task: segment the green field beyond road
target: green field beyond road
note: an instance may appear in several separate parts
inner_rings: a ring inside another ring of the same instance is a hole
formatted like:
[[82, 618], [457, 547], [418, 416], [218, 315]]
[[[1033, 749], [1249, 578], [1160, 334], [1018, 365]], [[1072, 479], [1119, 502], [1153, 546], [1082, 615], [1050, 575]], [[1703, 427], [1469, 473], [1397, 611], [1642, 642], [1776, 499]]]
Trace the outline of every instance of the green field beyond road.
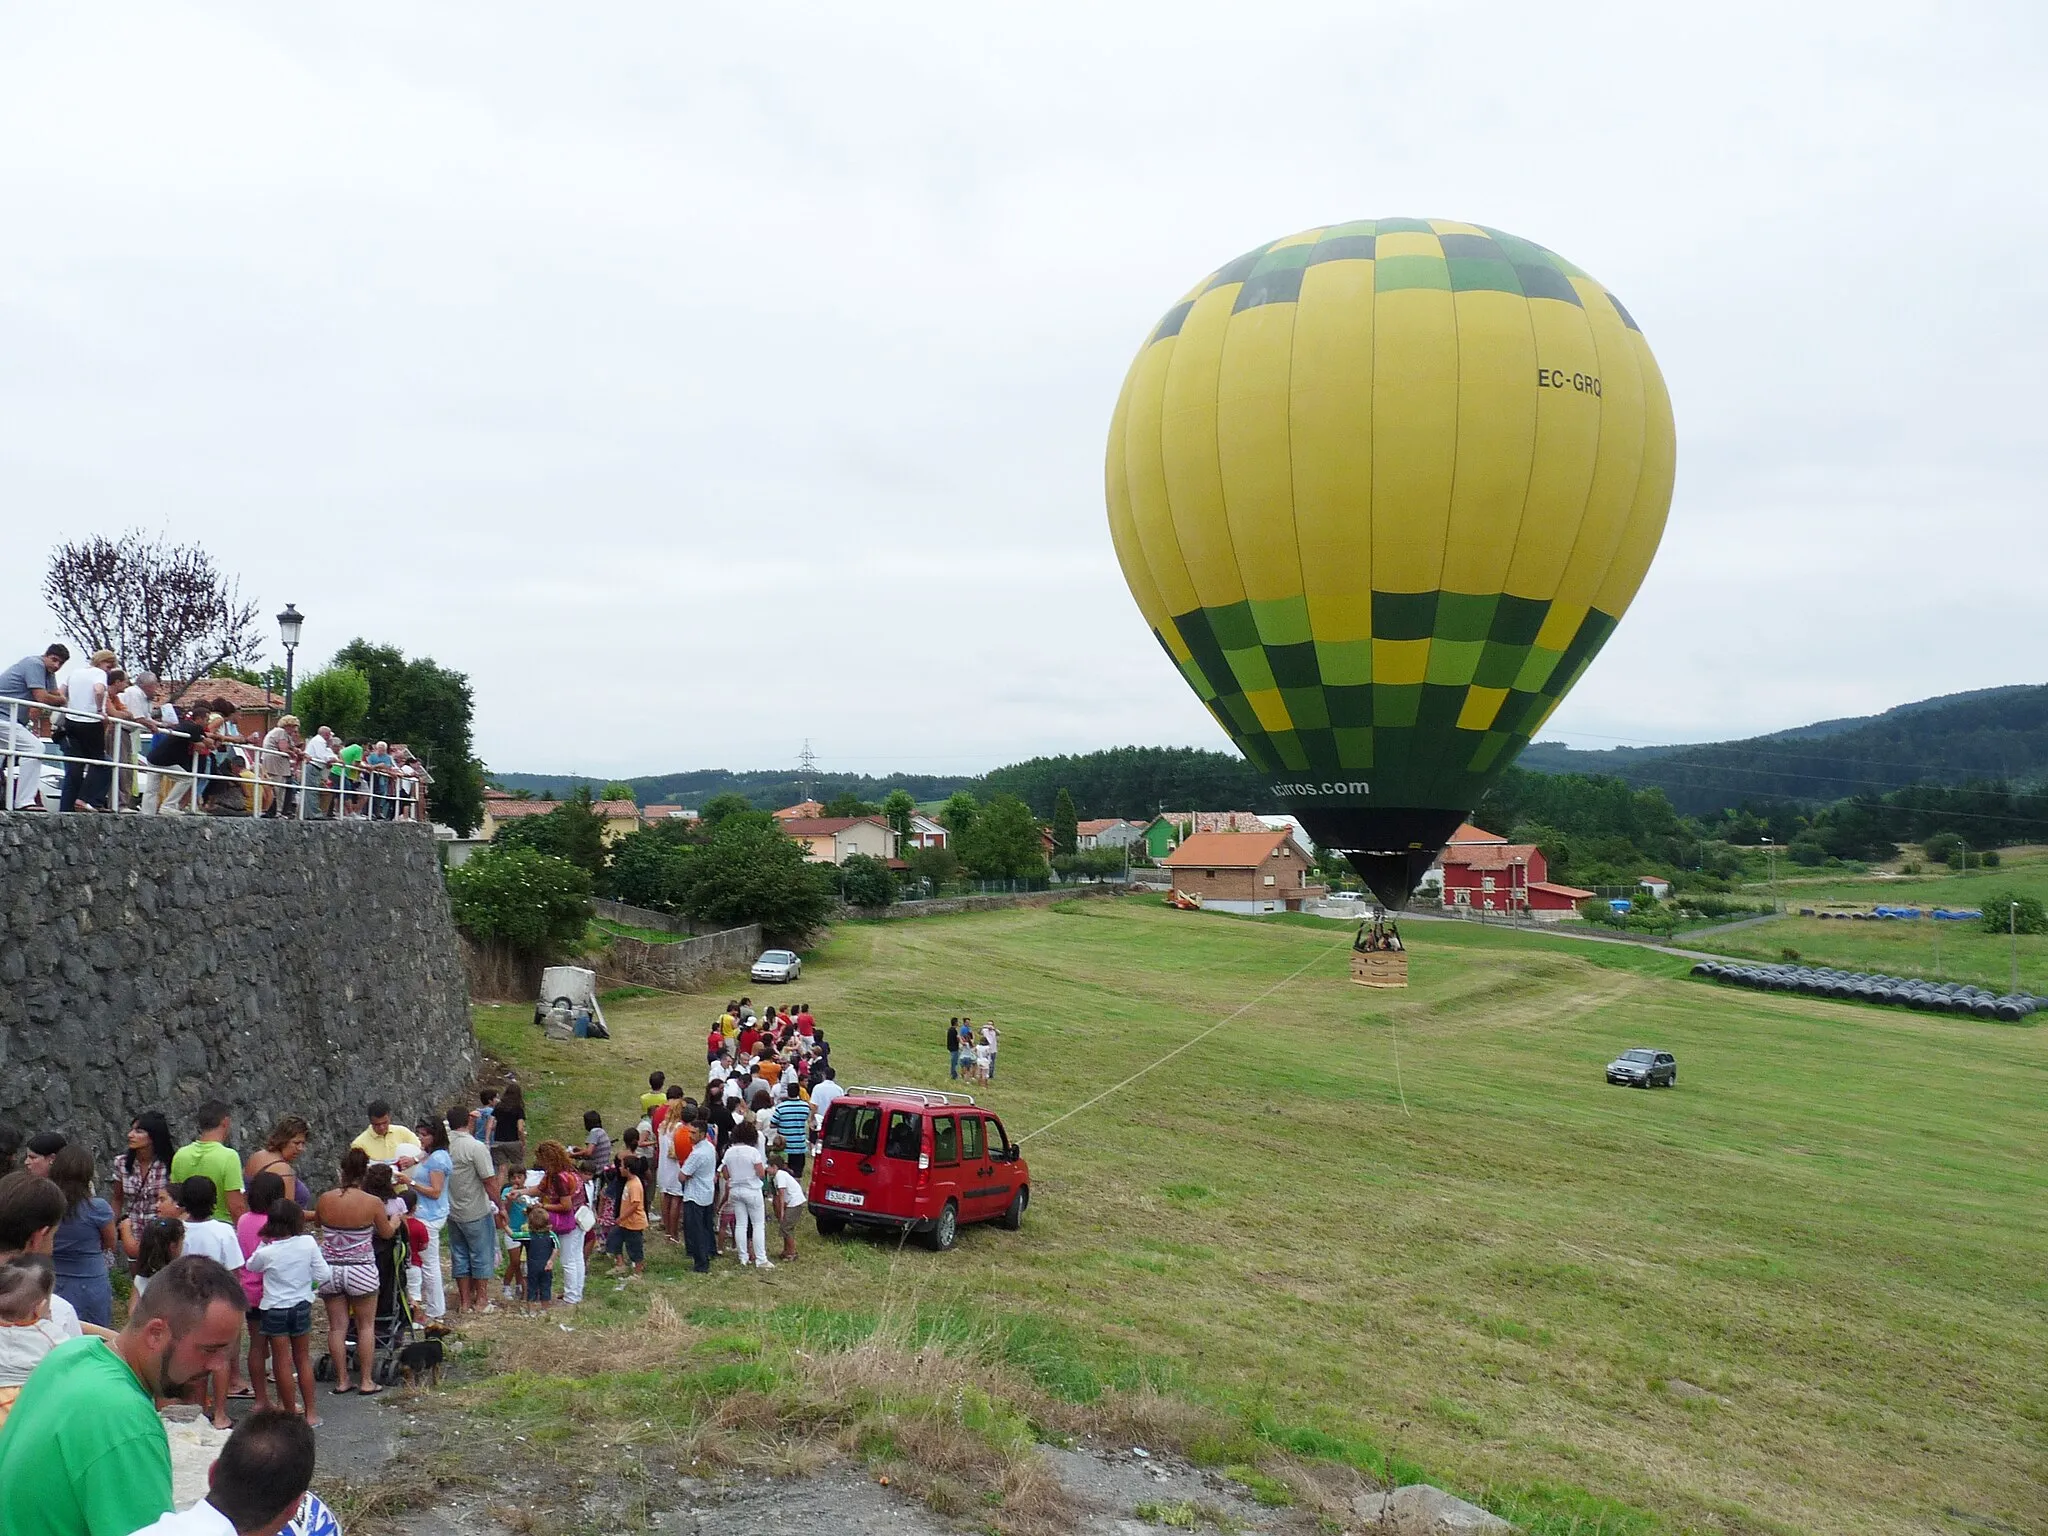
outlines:
[[[1387, 1452], [1464, 1491], [1535, 1513], [1543, 1530], [1671, 1530], [1991, 1533], [2048, 1529], [2048, 1289], [2040, 1159], [2048, 1140], [2048, 1030], [1712, 987], [1685, 977], [1685, 962], [1630, 948], [1447, 924], [1413, 924], [1412, 989], [1373, 995], [1346, 981], [1348, 931], [1308, 920], [1241, 920], [1132, 900], [839, 928], [808, 960], [800, 988], [829, 1032], [843, 1081], [944, 1085], [946, 1017], [965, 1011], [1002, 1027], [999, 1081], [979, 1096], [1027, 1135], [1307, 968], [1194, 1048], [1026, 1145], [1037, 1194], [1022, 1234], [976, 1227], [950, 1255], [803, 1234], [804, 1260], [763, 1282], [725, 1267], [699, 1281], [659, 1254], [656, 1283], [679, 1304], [870, 1314], [887, 1300], [965, 1313], [1038, 1343], [1023, 1358], [1054, 1391], [1142, 1379], [1226, 1412], [1277, 1445], [1374, 1464]], [[525, 1009], [479, 1009], [485, 1046], [523, 1068], [540, 1130], [566, 1133], [587, 1106], [621, 1126], [651, 1067], [691, 1084], [720, 995], [610, 1005], [613, 1042], [541, 1043]], [[1675, 1092], [1605, 1087], [1603, 1063], [1633, 1044], [1672, 1049], [1681, 1063]]]

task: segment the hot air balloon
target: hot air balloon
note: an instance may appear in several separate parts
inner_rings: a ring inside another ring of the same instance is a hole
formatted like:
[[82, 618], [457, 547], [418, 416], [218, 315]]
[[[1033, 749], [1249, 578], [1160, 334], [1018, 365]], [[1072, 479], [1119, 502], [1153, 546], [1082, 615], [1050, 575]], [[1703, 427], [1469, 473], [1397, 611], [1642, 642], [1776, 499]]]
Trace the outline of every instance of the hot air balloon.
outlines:
[[1484, 226], [1444, 220], [1382, 219], [1312, 229], [1252, 250], [1200, 280], [1153, 328], [1127, 374], [1110, 428], [1106, 480], [1110, 528], [1123, 573], [1152, 632], [1217, 721], [1318, 843], [1344, 852], [1381, 903], [1397, 911], [1461, 820], [1539, 728], [1612, 632], [1643, 579], [1661, 536], [1673, 483], [1676, 446], [1668, 394], [1643, 334], [1619, 300], [1570, 262], [1531, 242]]

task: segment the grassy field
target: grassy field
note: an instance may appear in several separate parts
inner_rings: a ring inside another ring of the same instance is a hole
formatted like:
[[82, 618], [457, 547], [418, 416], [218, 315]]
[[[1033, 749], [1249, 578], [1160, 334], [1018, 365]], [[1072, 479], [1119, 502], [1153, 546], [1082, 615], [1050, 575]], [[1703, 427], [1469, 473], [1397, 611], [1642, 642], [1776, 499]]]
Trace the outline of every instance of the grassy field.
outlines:
[[[1704, 938], [1682, 940], [1686, 946], [1747, 959], [1777, 962], [1789, 947], [1806, 963], [1906, 976], [1969, 982], [2004, 992], [2012, 983], [2012, 962], [2016, 953], [2020, 989], [2048, 994], [2048, 936], [2020, 936], [2015, 944], [1970, 922], [1903, 921], [1859, 922], [1791, 916]], [[1891, 878], [1818, 876], [1779, 881], [1778, 894], [1794, 915], [1799, 907], [1830, 903], [1909, 905], [1922, 907], [1980, 908], [2009, 893], [2048, 901], [2048, 849], [2007, 850], [2000, 869]], [[1768, 886], [1750, 886], [1744, 894], [1768, 894]]]
[[[999, 1082], [982, 1094], [1026, 1140], [1037, 1196], [1023, 1234], [971, 1228], [953, 1254], [805, 1234], [803, 1261], [762, 1278], [726, 1268], [698, 1280], [656, 1243], [658, 1313], [734, 1352], [704, 1370], [799, 1370], [893, 1316], [926, 1333], [993, 1338], [1004, 1361], [1061, 1401], [1087, 1401], [1108, 1387], [1160, 1389], [1236, 1427], [1209, 1459], [1246, 1460], [1248, 1442], [1380, 1470], [1405, 1463], [1546, 1531], [2007, 1532], [2048, 1526], [2042, 1469], [2048, 1448], [2048, 1240], [2040, 1223], [2048, 1031], [1711, 988], [1655, 952], [1473, 927], [1415, 924], [1412, 989], [1369, 995], [1345, 981], [1347, 931], [1317, 922], [1171, 913], [1155, 902], [1090, 900], [1058, 908], [840, 927], [808, 960], [803, 982], [848, 1081], [937, 1082], [948, 1015], [992, 1016], [1004, 1031]], [[542, 1128], [567, 1134], [587, 1106], [619, 1125], [650, 1067], [689, 1082], [720, 994], [608, 1004], [613, 1042], [546, 1045], [523, 1009], [479, 1009], [485, 1047], [521, 1067]], [[1652, 1094], [1605, 1087], [1602, 1063], [1634, 1043], [1676, 1050], [1681, 1086]], [[498, 1410], [619, 1411], [541, 1370], [494, 1400]], [[1060, 1116], [1228, 1017], [1225, 1027], [1071, 1119]], [[645, 1299], [602, 1287], [592, 1325], [644, 1316]]]

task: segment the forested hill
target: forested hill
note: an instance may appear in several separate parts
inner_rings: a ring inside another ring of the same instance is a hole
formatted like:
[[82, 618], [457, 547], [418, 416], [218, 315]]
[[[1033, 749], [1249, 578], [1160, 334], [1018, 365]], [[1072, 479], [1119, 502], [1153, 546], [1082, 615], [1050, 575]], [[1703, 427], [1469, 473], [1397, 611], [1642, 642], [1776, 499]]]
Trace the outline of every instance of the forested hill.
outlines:
[[1873, 716], [1826, 721], [1744, 740], [1719, 743], [1581, 751], [1553, 743], [1533, 743], [1519, 758], [1520, 767], [1541, 772], [1617, 776], [1640, 788], [1659, 787], [1682, 814], [1703, 815], [1748, 801], [1789, 800], [1821, 804], [1858, 794], [1880, 794], [1917, 783], [1959, 784], [1983, 780], [2030, 783], [2048, 774], [2048, 685], [2018, 685], [1914, 701]]
[[[937, 802], [964, 788], [984, 798], [1001, 792], [1019, 796], [1039, 817], [1050, 817], [1058, 790], [1068, 789], [1082, 818], [1119, 816], [1146, 820], [1161, 810], [1271, 810], [1277, 806], [1250, 765], [1235, 754], [1188, 747], [1124, 747], [1083, 754], [1036, 758], [996, 769], [982, 777], [897, 774], [880, 777], [819, 772], [812, 781], [812, 796], [824, 803], [847, 793], [864, 803], [879, 803], [892, 789], [903, 788], [919, 803]], [[710, 769], [626, 779], [640, 804], [675, 803], [695, 808], [719, 793], [738, 793], [765, 810], [793, 804], [803, 797], [796, 769], [742, 770]], [[586, 776], [493, 772], [492, 782], [508, 790], [526, 790], [537, 796], [560, 796], [584, 784], [595, 796], [607, 781]]]
[[[706, 769], [625, 779], [640, 804], [672, 803], [697, 808], [716, 795], [737, 792], [762, 809], [774, 809], [797, 803], [803, 797], [798, 768], [751, 770]], [[976, 777], [897, 774], [883, 776], [820, 772], [811, 779], [811, 795], [822, 803], [848, 793], [863, 801], [878, 803], [894, 789], [905, 789], [920, 803], [943, 800], [958, 789], [976, 787]], [[526, 790], [538, 797], [560, 797], [586, 785], [594, 796], [610, 781], [590, 776], [492, 772], [490, 781], [506, 790]]]

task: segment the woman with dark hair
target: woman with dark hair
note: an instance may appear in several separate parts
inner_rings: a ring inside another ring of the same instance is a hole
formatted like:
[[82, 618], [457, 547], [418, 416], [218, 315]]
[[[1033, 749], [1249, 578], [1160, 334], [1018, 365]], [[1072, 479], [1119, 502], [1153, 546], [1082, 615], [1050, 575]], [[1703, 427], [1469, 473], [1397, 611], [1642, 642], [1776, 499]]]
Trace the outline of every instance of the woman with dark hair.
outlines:
[[448, 1125], [440, 1116], [428, 1116], [415, 1126], [424, 1156], [407, 1171], [411, 1188], [417, 1198], [416, 1216], [428, 1235], [421, 1257], [423, 1314], [429, 1322], [441, 1320], [445, 1311], [445, 1288], [441, 1268], [441, 1236], [450, 1214], [448, 1182], [453, 1173], [453, 1162], [448, 1146]]
[[501, 1152], [513, 1166], [526, 1166], [525, 1137], [527, 1112], [521, 1087], [516, 1079], [509, 1079], [499, 1095], [492, 1124], [492, 1149], [494, 1157]]
[[94, 1194], [94, 1172], [92, 1156], [80, 1146], [66, 1145], [53, 1156], [50, 1175], [66, 1199], [66, 1214], [55, 1233], [51, 1253], [56, 1269], [55, 1290], [75, 1308], [81, 1321], [112, 1327], [112, 1290], [108, 1266], [116, 1245], [116, 1225], [110, 1203]]
[[[303, 1208], [311, 1204], [311, 1190], [295, 1172], [296, 1161], [303, 1155], [310, 1140], [310, 1126], [301, 1116], [285, 1115], [274, 1124], [267, 1137], [264, 1148], [251, 1156], [243, 1169], [245, 1180], [265, 1172], [276, 1174], [283, 1180], [286, 1194]], [[251, 1199], [249, 1208], [253, 1211], [259, 1209]]]
[[758, 1146], [759, 1136], [753, 1120], [747, 1119], [733, 1130], [732, 1142], [720, 1159], [720, 1177], [735, 1217], [735, 1249], [741, 1266], [752, 1264], [760, 1270], [776, 1267], [767, 1257], [764, 1218], [763, 1182], [767, 1174], [767, 1163]]
[[[371, 1163], [362, 1148], [350, 1147], [340, 1162], [341, 1185], [319, 1196], [314, 1215], [322, 1230], [321, 1249], [332, 1274], [319, 1290], [328, 1316], [328, 1350], [334, 1366], [337, 1395], [356, 1390], [372, 1396], [383, 1389], [372, 1383], [374, 1324], [379, 1282], [374, 1241], [393, 1237], [401, 1224], [388, 1213], [384, 1198], [364, 1188]], [[348, 1382], [346, 1341], [351, 1317], [362, 1345], [356, 1352], [361, 1386], [353, 1390]], [[387, 1191], [390, 1169], [384, 1167]]]
[[157, 1199], [169, 1180], [169, 1168], [174, 1146], [166, 1117], [159, 1111], [147, 1110], [135, 1116], [127, 1135], [125, 1152], [117, 1159], [117, 1177], [112, 1192], [112, 1205], [117, 1225], [130, 1222], [135, 1233], [156, 1214]]
[[39, 1178], [50, 1178], [52, 1162], [56, 1155], [66, 1144], [66, 1137], [61, 1133], [50, 1130], [33, 1134], [26, 1142], [25, 1168], [28, 1173]]

